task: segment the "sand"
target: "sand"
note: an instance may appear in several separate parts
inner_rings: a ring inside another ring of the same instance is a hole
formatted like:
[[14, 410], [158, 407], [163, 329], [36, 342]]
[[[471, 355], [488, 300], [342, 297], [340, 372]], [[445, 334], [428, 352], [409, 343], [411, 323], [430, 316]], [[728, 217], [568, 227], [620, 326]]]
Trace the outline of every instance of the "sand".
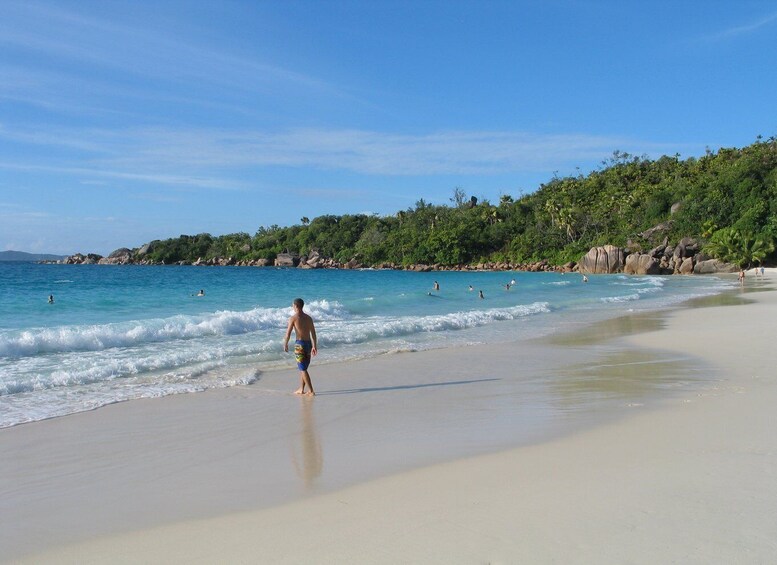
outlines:
[[[746, 303], [680, 310], [637, 326], [644, 330], [599, 347], [582, 340], [539, 348], [521, 364], [505, 367], [499, 348], [478, 347], [392, 356], [369, 365], [375, 373], [367, 386], [360, 377], [365, 365], [320, 366], [313, 380], [324, 394], [314, 400], [290, 397], [289, 374], [267, 375], [250, 387], [121, 404], [84, 414], [1, 430], [0, 495], [2, 558], [19, 563], [215, 562], [290, 563], [771, 563], [777, 553], [777, 371], [771, 358], [777, 317], [777, 292], [743, 292]], [[592, 350], [597, 356], [629, 355], [614, 370], [636, 380], [627, 367], [655, 378], [639, 351], [661, 352], [660, 373], [677, 364], [675, 384], [612, 390], [612, 379], [598, 379], [592, 390], [566, 386], [549, 397], [543, 411], [525, 413], [549, 392], [531, 381], [517, 390], [500, 374], [537, 368], [550, 355], [563, 366]], [[695, 371], [715, 378], [693, 383]], [[531, 403], [513, 405], [521, 395], [531, 395]]]

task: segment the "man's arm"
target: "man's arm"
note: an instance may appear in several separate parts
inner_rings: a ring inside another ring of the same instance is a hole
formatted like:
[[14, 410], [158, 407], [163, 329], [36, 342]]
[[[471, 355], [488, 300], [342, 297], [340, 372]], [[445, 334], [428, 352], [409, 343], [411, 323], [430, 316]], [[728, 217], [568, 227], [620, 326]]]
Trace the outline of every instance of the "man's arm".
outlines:
[[310, 330], [312, 347], [311, 351], [311, 355], [314, 356], [317, 354], [317, 337], [315, 327], [312, 321], [311, 319], [311, 332]]
[[291, 334], [291, 332], [294, 326], [294, 317], [290, 318], [288, 323], [287, 328], [284, 339], [284, 343], [283, 346], [284, 352], [288, 352], [288, 344]]

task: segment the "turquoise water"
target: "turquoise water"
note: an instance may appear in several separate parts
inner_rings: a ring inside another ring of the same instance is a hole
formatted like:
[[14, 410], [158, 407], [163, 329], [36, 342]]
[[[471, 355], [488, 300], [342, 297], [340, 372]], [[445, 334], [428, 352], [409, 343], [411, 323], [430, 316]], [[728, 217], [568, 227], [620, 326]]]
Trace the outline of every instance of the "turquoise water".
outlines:
[[[394, 352], [520, 340], [548, 334], [566, 326], [620, 315], [626, 312], [665, 308], [691, 298], [722, 292], [732, 284], [715, 277], [628, 277], [621, 275], [591, 276], [586, 284], [575, 274], [504, 272], [434, 272], [309, 270], [264, 268], [168, 266], [162, 267], [0, 263], [0, 427], [92, 409], [114, 402], [252, 383], [263, 370], [295, 367], [292, 356], [282, 351], [282, 341], [293, 298], [302, 297], [318, 328], [320, 352], [315, 363], [336, 362]], [[509, 291], [503, 286], [515, 279]], [[436, 280], [441, 290], [432, 290]]]

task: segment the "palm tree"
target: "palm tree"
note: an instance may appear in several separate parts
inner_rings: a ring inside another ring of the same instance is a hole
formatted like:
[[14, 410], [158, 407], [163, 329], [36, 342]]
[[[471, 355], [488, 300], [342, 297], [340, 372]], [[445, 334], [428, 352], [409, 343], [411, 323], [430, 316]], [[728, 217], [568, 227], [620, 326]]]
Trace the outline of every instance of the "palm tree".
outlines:
[[756, 263], [760, 263], [774, 251], [775, 247], [773, 240], [761, 234], [744, 233], [732, 227], [717, 230], [712, 236], [709, 243], [705, 246], [705, 250], [715, 257], [724, 261], [737, 264], [741, 266], [751, 266]]

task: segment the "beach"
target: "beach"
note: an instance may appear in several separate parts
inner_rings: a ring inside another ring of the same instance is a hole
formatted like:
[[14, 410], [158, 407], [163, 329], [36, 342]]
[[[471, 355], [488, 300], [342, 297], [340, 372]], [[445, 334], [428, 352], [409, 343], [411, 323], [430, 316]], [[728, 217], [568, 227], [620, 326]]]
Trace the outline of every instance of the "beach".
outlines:
[[[2, 449], [0, 500], [2, 561], [18, 563], [190, 562], [331, 563], [769, 563], [777, 552], [777, 415], [777, 372], [772, 361], [777, 294], [767, 286], [730, 293], [726, 304], [636, 316], [596, 327], [592, 338], [583, 322], [566, 342], [548, 340], [511, 347], [483, 345], [384, 355], [374, 359], [310, 367], [318, 398], [293, 397], [298, 378], [293, 370], [267, 371], [249, 385], [119, 403], [95, 410], [0, 430]], [[547, 374], [558, 370], [565, 378], [554, 383]], [[518, 385], [505, 377], [523, 374]], [[595, 380], [585, 370], [597, 366]], [[777, 278], [771, 269], [765, 281]]]

